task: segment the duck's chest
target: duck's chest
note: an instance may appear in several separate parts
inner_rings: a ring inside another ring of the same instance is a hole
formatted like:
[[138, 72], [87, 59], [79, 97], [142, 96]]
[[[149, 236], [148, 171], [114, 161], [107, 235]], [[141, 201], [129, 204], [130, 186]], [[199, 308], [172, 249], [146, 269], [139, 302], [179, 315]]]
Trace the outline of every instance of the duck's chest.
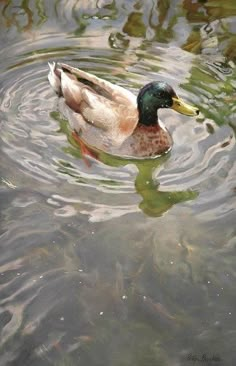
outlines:
[[129, 140], [129, 144], [132, 151], [132, 156], [143, 157], [151, 157], [159, 155], [167, 151], [172, 147], [173, 141], [171, 136], [167, 130], [162, 128], [158, 125], [154, 126], [138, 126], [130, 137]]

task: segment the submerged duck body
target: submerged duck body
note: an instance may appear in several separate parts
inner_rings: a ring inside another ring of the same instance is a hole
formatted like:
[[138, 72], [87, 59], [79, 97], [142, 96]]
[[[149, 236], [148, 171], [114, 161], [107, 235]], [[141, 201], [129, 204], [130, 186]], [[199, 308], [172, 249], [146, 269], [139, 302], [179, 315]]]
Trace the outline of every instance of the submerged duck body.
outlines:
[[183, 114], [194, 116], [198, 114], [198, 109], [187, 104], [178, 98], [172, 87], [163, 82], [153, 82], [148, 84], [141, 89], [137, 97], [132, 93], [124, 88], [97, 77], [91, 74], [63, 63], [49, 63], [49, 71], [48, 78], [52, 87], [58, 95], [64, 97], [68, 117], [70, 125], [77, 134], [80, 140], [92, 149], [101, 150], [107, 153], [127, 158], [153, 158], [167, 152], [171, 149], [173, 143], [171, 135], [163, 124], [159, 121], [157, 112], [159, 108], [171, 108]]

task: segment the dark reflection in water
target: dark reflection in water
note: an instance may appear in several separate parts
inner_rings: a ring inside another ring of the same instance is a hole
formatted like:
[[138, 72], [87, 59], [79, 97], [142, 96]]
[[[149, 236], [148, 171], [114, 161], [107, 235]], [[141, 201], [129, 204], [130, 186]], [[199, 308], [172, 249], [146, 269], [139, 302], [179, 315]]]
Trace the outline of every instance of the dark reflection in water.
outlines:
[[[0, 1], [1, 20], [0, 25], [0, 142], [0, 344], [0, 366], [131, 365], [190, 365], [203, 356], [216, 359], [211, 364], [231, 366], [235, 364], [235, 205], [235, 127], [235, 3], [229, 0], [223, 4], [217, 1], [149, 1], [70, 0], [64, 1]], [[59, 112], [58, 99], [49, 87], [47, 79], [47, 61], [65, 61], [132, 90], [136, 94], [145, 83], [156, 79], [168, 81], [180, 95], [199, 107], [201, 114], [197, 121], [170, 111], [161, 111], [160, 115], [173, 135], [174, 147], [169, 155], [157, 160], [142, 162], [121, 160], [101, 153], [98, 160], [83, 158], [71, 135], [67, 122]]]

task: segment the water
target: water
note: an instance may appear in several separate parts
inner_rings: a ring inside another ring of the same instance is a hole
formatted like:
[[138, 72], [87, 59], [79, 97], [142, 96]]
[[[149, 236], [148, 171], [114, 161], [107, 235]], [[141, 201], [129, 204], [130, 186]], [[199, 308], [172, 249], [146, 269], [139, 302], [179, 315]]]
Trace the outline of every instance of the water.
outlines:
[[[235, 222], [235, 127], [235, 4], [230, 0], [220, 9], [216, 3], [177, 2], [91, 1], [29, 2], [1, 1], [0, 102], [1, 140], [0, 178], [1, 251], [0, 266], [0, 366], [27, 365], [110, 365], [190, 365], [202, 362], [226, 366], [235, 364]], [[47, 62], [56, 60], [67, 62], [130, 89], [136, 94], [142, 85], [157, 78], [169, 82], [182, 97], [199, 107], [201, 114], [197, 120], [165, 110], [159, 112], [175, 139], [172, 153], [162, 159], [142, 162], [126, 161], [101, 154], [98, 161], [84, 158], [73, 140], [66, 119], [59, 113], [58, 98], [49, 87], [47, 79]]]

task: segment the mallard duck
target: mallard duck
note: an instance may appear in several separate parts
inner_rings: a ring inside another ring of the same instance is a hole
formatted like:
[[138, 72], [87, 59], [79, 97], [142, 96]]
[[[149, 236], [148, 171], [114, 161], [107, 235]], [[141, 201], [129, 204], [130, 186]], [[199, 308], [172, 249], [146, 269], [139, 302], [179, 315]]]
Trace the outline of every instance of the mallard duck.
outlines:
[[190, 116], [195, 116], [199, 113], [198, 109], [187, 104], [179, 98], [171, 86], [164, 82], [156, 81], [147, 84], [140, 90], [137, 97], [131, 92], [122, 87], [97, 77], [92, 74], [73, 67], [63, 63], [54, 63], [49, 63], [49, 71], [48, 78], [52, 87], [57, 94], [64, 97], [66, 106], [69, 107], [70, 113], [69, 123], [74, 131], [74, 135], [79, 141], [95, 150], [101, 150], [107, 153], [127, 158], [153, 158], [167, 152], [171, 149], [173, 142], [170, 134], [158, 117], [158, 108], [171, 108], [180, 113]]

